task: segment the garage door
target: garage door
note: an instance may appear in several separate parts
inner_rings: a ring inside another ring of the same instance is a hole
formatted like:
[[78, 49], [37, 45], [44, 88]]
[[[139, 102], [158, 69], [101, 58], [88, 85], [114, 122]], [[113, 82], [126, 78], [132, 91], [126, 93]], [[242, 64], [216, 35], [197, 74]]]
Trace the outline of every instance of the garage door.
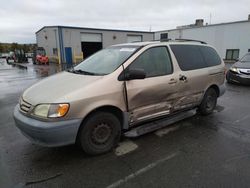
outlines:
[[98, 51], [102, 49], [102, 34], [88, 33], [81, 33], [81, 45], [83, 56], [83, 58], [86, 58]]
[[128, 43], [133, 42], [141, 42], [142, 40], [142, 35], [128, 35], [127, 37], [127, 41]]
[[102, 42], [102, 34], [88, 33], [82, 33], [81, 36], [81, 41], [84, 42]]

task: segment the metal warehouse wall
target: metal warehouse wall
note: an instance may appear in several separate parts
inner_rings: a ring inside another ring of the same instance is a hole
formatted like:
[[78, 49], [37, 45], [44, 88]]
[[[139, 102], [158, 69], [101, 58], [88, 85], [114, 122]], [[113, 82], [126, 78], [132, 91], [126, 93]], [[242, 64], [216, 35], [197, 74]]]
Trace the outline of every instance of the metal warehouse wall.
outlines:
[[166, 31], [156, 32], [155, 35], [155, 39], [160, 39], [160, 34], [163, 33], [168, 33], [168, 37], [173, 39], [176, 38], [183, 38], [201, 40], [206, 42], [211, 45], [215, 47], [222, 58], [225, 58], [226, 54], [226, 49], [240, 49], [240, 53], [239, 56], [241, 57], [246, 53], [247, 53], [250, 48], [250, 24], [249, 20], [244, 22], [233, 23], [213, 25], [196, 28], [192, 28], [180, 29]]
[[[46, 51], [46, 54], [51, 58], [56, 57], [56, 56], [53, 52], [53, 48], [57, 48], [59, 53], [60, 45], [62, 46], [62, 44], [59, 44], [59, 38], [64, 40], [63, 41], [63, 47], [71, 47], [72, 49], [73, 56], [75, 56], [82, 57], [81, 40], [81, 33], [95, 33], [102, 34], [102, 38], [103, 48], [105, 48], [111, 45], [122, 43], [126, 43], [127, 41], [127, 35], [142, 35], [142, 40], [145, 41], [149, 41], [154, 39], [154, 33], [125, 31], [113, 31], [88, 29], [60, 27], [54, 26], [56, 27], [52, 27], [48, 26], [50, 27], [45, 27], [36, 33], [36, 37], [37, 43], [39, 47], [44, 47]], [[65, 60], [65, 55], [63, 51], [62, 55], [64, 56], [64, 62]]]
[[45, 49], [46, 53], [49, 57], [54, 56], [53, 53], [53, 48], [59, 48], [58, 29], [57, 27], [48, 27], [50, 28], [45, 28], [40, 31], [37, 33], [36, 34], [36, 40], [38, 47], [43, 47]]
[[[153, 40], [154, 34], [152, 33], [143, 33], [129, 32], [111, 31], [107, 31], [82, 29], [77, 29], [63, 28], [63, 35], [64, 47], [72, 47], [76, 54], [82, 53], [81, 52], [81, 33], [89, 33], [102, 34], [103, 49], [111, 45], [122, 43], [126, 43], [127, 41], [127, 35], [142, 35], [143, 37], [143, 41], [146, 41]], [[115, 35], [115, 40], [114, 38]]]

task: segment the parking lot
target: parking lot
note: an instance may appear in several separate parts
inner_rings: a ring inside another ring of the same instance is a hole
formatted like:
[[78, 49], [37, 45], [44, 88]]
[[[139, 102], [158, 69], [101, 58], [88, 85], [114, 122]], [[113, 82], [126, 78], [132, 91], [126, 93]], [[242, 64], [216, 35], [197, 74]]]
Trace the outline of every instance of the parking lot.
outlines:
[[47, 66], [27, 64], [25, 68], [17, 66], [7, 65], [4, 60], [0, 60], [0, 152], [0, 187], [81, 187], [198, 187], [249, 187], [250, 181], [250, 103], [250, 87], [226, 84], [227, 91], [218, 101], [217, 107], [213, 114], [206, 116], [197, 115], [168, 127], [135, 139], [123, 139], [119, 146], [112, 152], [102, 155], [93, 157], [85, 155], [77, 146], [71, 146], [52, 148], [45, 148], [31, 144], [19, 131], [15, 126], [12, 115], [14, 107], [18, 102], [20, 96], [24, 89], [43, 78], [60, 71], [58, 66], [51, 65]]

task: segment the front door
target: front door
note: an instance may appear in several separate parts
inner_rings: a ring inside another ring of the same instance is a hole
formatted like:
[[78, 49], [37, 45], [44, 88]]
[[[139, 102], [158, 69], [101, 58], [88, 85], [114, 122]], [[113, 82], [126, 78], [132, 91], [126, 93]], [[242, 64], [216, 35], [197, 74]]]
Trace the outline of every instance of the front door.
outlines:
[[134, 80], [126, 81], [127, 88], [128, 102], [128, 106], [131, 117], [131, 124], [133, 124], [156, 117], [169, 114], [171, 110], [173, 101], [174, 101], [176, 96], [177, 90], [176, 84], [178, 84], [177, 79], [179, 78], [172, 72], [174, 72], [170, 56], [168, 50], [166, 46], [159, 46], [150, 48], [145, 51], [133, 62], [126, 69], [143, 69], [146, 74], [146, 78], [141, 80]]
[[67, 65], [72, 65], [72, 51], [71, 47], [65, 47], [65, 53], [66, 61]]

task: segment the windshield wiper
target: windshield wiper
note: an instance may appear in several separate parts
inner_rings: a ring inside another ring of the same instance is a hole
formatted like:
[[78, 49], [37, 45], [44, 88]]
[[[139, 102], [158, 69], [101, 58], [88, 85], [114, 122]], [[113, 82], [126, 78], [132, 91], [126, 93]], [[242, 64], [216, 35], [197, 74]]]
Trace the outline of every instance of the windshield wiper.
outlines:
[[89, 75], [99, 75], [100, 76], [104, 74], [99, 74], [86, 71], [84, 71], [80, 69], [72, 69], [67, 71], [78, 74]]
[[77, 73], [87, 75], [95, 75], [95, 73], [87, 72], [89, 71], [84, 71], [80, 69], [75, 70], [77, 69], [73, 70]]

